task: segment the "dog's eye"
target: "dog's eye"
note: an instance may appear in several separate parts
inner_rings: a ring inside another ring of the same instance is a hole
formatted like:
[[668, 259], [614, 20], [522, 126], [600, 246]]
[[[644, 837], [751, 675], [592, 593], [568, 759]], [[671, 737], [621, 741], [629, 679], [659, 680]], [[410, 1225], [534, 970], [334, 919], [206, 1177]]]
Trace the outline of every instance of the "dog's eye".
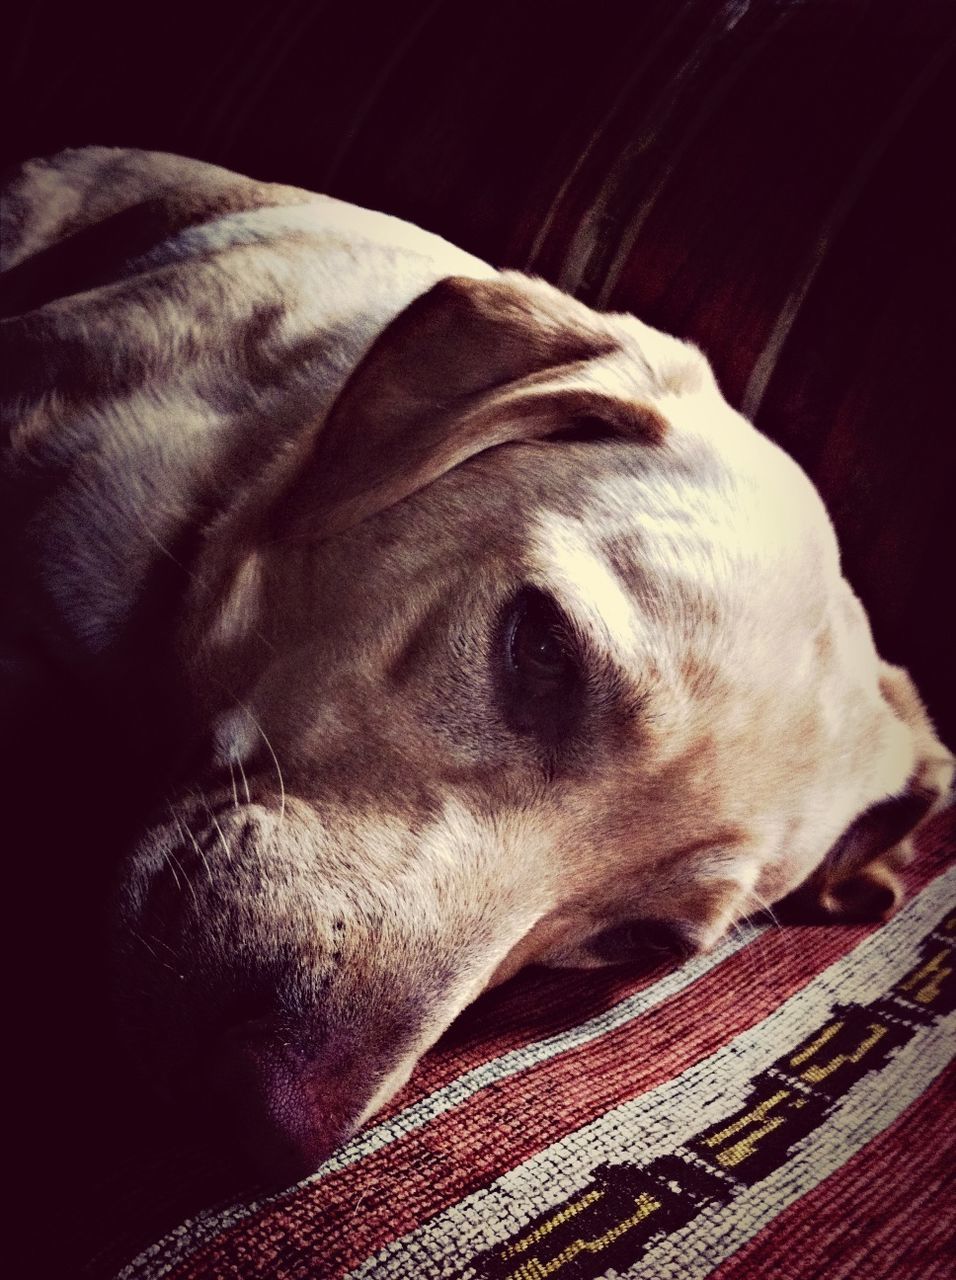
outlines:
[[606, 928], [590, 939], [589, 947], [599, 958], [611, 963], [641, 963], [650, 965], [687, 959], [692, 950], [687, 937], [678, 925], [658, 919], [630, 919]]
[[520, 594], [513, 611], [507, 637], [507, 660], [510, 671], [525, 693], [533, 697], [558, 692], [572, 684], [577, 674], [577, 665], [564, 616], [553, 600], [541, 591], [527, 589]]
[[572, 626], [556, 602], [546, 592], [527, 586], [521, 590], [505, 610], [496, 647], [498, 676], [505, 719], [513, 730], [535, 737], [553, 765], [556, 755], [575, 733], [581, 714], [584, 688], [579, 653]]

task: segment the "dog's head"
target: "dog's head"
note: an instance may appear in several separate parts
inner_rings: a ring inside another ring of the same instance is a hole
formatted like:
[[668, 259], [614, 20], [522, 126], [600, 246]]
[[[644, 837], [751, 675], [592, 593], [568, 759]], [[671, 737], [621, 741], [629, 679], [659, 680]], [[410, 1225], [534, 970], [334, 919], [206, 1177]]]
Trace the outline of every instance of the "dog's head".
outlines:
[[230, 1119], [261, 1167], [278, 1176], [309, 1171], [403, 1082], [420, 1055], [477, 993], [532, 961], [579, 967], [710, 947], [734, 922], [784, 898], [832, 918], [884, 916], [894, 905], [909, 832], [935, 807], [951, 782], [952, 766], [905, 673], [880, 662], [862, 609], [841, 575], [833, 531], [816, 493], [799, 468], [726, 405], [700, 352], [624, 316], [599, 316], [537, 281], [505, 276], [489, 280], [446, 280], [414, 303], [377, 339], [321, 427], [243, 493], [210, 532], [183, 610], [178, 643], [185, 683], [210, 735], [183, 788], [126, 863], [117, 909], [123, 1013], [146, 1062], [171, 1088], [201, 1088]]

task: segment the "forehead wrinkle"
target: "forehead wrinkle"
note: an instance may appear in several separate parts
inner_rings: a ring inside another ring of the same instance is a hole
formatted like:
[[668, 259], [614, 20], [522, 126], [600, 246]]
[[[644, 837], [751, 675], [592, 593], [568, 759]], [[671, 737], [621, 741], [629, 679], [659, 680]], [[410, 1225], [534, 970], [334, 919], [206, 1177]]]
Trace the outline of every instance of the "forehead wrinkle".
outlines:
[[541, 513], [531, 537], [531, 550], [534, 564], [542, 574], [544, 583], [567, 609], [592, 642], [596, 642], [607, 654], [625, 667], [632, 663], [643, 648], [639, 612], [614, 566], [591, 543], [580, 521], [552, 512]]

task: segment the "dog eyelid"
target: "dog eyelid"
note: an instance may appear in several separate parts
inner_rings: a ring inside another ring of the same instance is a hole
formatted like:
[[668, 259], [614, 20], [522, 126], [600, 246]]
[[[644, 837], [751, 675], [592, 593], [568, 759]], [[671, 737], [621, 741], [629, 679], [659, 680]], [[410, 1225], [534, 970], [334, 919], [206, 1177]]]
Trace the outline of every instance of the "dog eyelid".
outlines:
[[689, 958], [697, 948], [691, 928], [680, 922], [655, 918], [629, 918], [605, 928], [591, 938], [589, 948], [601, 958], [613, 962], [648, 962], [679, 961]]
[[587, 679], [583, 669], [581, 646], [575, 627], [564, 610], [549, 592], [534, 585], [524, 585], [513, 595], [499, 617], [494, 644], [496, 680], [501, 699], [502, 714], [509, 728], [522, 736], [536, 741], [551, 769], [560, 756], [563, 744], [574, 738], [579, 729]]

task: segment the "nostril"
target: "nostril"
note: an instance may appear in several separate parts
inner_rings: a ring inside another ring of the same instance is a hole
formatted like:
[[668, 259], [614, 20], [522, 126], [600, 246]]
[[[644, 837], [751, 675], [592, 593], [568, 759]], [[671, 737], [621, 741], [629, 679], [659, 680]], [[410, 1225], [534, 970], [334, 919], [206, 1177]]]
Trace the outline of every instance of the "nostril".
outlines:
[[244, 1163], [258, 1177], [270, 1183], [287, 1185], [312, 1173], [354, 1128], [352, 1112], [340, 1082], [326, 1066], [326, 1055], [313, 1045], [292, 1038], [270, 1018], [255, 1018], [226, 1032], [210, 1059], [206, 1072], [207, 1096], [211, 1096], [215, 1120]]

